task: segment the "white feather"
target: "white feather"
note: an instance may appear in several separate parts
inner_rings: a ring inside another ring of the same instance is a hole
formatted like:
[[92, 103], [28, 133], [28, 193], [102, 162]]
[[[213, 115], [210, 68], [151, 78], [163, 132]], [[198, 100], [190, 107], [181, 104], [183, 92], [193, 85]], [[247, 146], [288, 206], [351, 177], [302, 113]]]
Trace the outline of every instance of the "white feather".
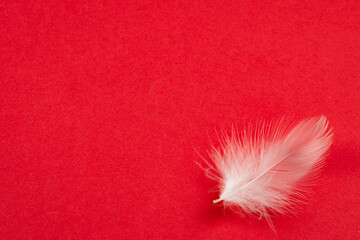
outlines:
[[218, 199], [213, 201], [215, 204], [219, 202], [243, 214], [252, 215], [266, 219], [270, 226], [274, 231], [271, 216], [278, 214], [292, 213], [294, 209], [294, 204], [302, 200], [303, 194], [313, 182], [323, 164], [325, 156], [332, 142], [332, 133], [328, 126], [328, 120], [323, 116], [303, 120], [294, 126], [283, 121], [273, 124], [259, 126], [249, 134], [244, 132], [240, 137], [234, 130], [231, 137], [225, 135], [219, 150], [214, 149], [211, 155], [212, 163], [205, 161], [209, 168], [205, 168], [208, 177], [218, 181], [220, 195]]

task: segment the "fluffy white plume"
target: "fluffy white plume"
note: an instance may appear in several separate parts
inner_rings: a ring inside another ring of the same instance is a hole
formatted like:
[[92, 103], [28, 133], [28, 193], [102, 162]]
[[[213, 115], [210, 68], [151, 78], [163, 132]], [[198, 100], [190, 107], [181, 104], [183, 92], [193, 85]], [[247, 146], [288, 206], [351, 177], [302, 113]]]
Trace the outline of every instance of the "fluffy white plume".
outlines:
[[240, 137], [234, 130], [230, 137], [226, 135], [222, 140], [220, 149], [214, 149], [211, 155], [212, 162], [206, 162], [207, 166], [206, 171], [208, 177], [218, 181], [220, 196], [214, 203], [221, 203], [225, 206], [229, 207], [242, 214], [253, 215], [267, 220], [270, 226], [274, 230], [271, 219], [273, 215], [293, 212], [294, 203], [302, 200], [303, 194], [312, 183], [323, 164], [325, 156], [332, 142], [332, 134], [325, 116], [321, 116], [303, 120], [296, 125], [287, 123], [283, 120], [276, 123], [259, 126], [249, 133], [243, 132]]

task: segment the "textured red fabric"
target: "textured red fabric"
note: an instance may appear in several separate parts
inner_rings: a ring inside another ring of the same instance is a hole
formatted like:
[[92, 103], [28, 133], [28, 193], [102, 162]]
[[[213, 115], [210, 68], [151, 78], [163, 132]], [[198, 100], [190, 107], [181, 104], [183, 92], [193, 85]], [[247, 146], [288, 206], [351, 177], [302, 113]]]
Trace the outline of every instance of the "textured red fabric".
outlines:
[[[90, 1], [1, 1], [0, 11], [0, 237], [4, 239], [360, 239], [360, 163], [360, 30], [360, 5], [356, 2], [331, 1], [298, 3], [266, 1], [190, 1], [186, 2], [168, 1]], [[320, 180], [308, 202], [295, 217], [287, 216], [274, 219], [277, 235], [272, 232], [266, 222], [251, 218], [243, 219], [211, 203], [217, 193], [208, 192], [215, 186], [194, 162], [201, 160], [199, 154], [205, 156], [212, 140], [217, 146], [216, 132], [223, 130], [229, 132], [233, 123], [240, 127], [260, 119], [268, 121], [287, 115], [297, 119], [325, 114], [334, 128], [335, 140]]]

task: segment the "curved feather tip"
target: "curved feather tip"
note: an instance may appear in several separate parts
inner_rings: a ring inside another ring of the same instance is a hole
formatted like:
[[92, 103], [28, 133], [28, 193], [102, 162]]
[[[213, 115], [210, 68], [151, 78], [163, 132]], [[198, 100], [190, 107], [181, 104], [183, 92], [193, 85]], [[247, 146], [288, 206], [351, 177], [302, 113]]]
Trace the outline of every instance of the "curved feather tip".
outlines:
[[305, 192], [314, 182], [324, 162], [325, 155], [332, 143], [332, 132], [328, 125], [328, 121], [325, 116], [306, 119], [295, 124], [290, 124], [283, 120], [273, 124], [264, 124], [256, 127], [254, 131], [244, 132], [240, 135], [234, 129], [231, 136], [225, 135], [222, 140], [220, 149], [214, 149], [211, 154], [211, 162], [204, 161], [207, 166], [205, 170], [208, 177], [217, 181], [220, 195], [213, 203], [221, 203], [243, 214], [256, 216], [260, 218], [264, 217], [275, 232], [270, 216], [279, 214], [292, 213], [297, 202], [302, 201]]

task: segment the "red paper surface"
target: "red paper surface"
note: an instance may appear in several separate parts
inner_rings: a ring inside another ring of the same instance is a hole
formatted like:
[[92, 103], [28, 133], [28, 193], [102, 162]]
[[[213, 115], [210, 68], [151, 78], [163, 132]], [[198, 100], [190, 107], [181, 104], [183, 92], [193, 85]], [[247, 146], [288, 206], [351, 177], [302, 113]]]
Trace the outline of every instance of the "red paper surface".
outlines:
[[[359, 159], [360, 155], [360, 6], [356, 1], [344, 3], [340, 1], [296, 3], [264, 1], [210, 1], [206, 2], [106, 1], [3, 1], [0, 5], [0, 202], [0, 237], [4, 239], [360, 239]], [[260, 119], [268, 121], [291, 115], [296, 119], [325, 114], [334, 128], [335, 140], [320, 180], [308, 202], [295, 217], [287, 216], [274, 219], [277, 235], [273, 233], [265, 221], [251, 218], [243, 219], [211, 203], [218, 195], [210, 192], [215, 186], [194, 162], [202, 160], [198, 153], [206, 157], [212, 140], [217, 147], [217, 131], [230, 131], [232, 123], [241, 128]]]

